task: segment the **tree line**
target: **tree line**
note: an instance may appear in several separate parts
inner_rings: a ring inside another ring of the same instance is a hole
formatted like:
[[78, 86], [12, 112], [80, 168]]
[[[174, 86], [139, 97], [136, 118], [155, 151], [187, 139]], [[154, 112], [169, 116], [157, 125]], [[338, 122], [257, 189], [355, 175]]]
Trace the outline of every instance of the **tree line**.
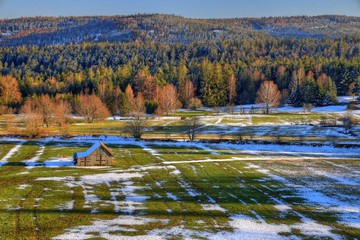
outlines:
[[[228, 105], [253, 103], [259, 98], [257, 93], [264, 81], [273, 81], [280, 93], [279, 103], [288, 103], [296, 106], [311, 105], [321, 106], [336, 103], [336, 95], [359, 94], [360, 68], [360, 39], [355, 38], [327, 39], [276, 39], [269, 36], [252, 40], [223, 41], [216, 44], [212, 43], [180, 45], [181, 44], [167, 45], [152, 42], [122, 43], [85, 43], [73, 45], [0, 47], [0, 73], [3, 77], [0, 86], [0, 105], [3, 110], [12, 108], [19, 112], [28, 99], [32, 99], [48, 94], [52, 100], [60, 98], [70, 103], [73, 112], [77, 112], [76, 103], [81, 96], [89, 95], [98, 97], [111, 114], [127, 115], [133, 111], [134, 107], [133, 99], [142, 99], [144, 107], [141, 111], [149, 113], [169, 114], [179, 107], [188, 108], [197, 108], [202, 105], [215, 107]], [[19, 91], [9, 101], [9, 93], [13, 93], [16, 87]], [[9, 82], [9, 78], [16, 79]]]

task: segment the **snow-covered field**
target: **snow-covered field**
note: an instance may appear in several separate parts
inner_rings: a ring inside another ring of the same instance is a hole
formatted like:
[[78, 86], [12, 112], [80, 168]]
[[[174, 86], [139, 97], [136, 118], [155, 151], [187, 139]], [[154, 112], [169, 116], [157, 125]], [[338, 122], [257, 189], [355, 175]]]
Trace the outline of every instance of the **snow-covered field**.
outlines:
[[[5, 239], [18, 238], [75, 239], [170, 239], [175, 238], [192, 239], [196, 238], [215, 239], [300, 239], [305, 237], [338, 239], [355, 238], [360, 235], [360, 148], [341, 148], [330, 145], [316, 146], [241, 144], [219, 144], [188, 142], [135, 141], [130, 138], [105, 137], [78, 137], [70, 139], [52, 138], [26, 142], [18, 139], [2, 138], [1, 143], [5, 146], [0, 171], [4, 173], [0, 179], [3, 186], [0, 198], [0, 221], [0, 236]], [[113, 149], [116, 158], [115, 165], [110, 168], [78, 168], [73, 165], [71, 157], [64, 156], [61, 152], [89, 147], [100, 139]]]

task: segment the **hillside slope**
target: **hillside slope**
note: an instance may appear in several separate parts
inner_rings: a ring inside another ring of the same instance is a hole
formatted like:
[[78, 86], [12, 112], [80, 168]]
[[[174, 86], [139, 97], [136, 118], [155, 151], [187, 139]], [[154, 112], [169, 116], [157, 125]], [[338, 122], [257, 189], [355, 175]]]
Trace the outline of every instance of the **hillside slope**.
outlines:
[[237, 40], [245, 38], [254, 38], [258, 35], [267, 34], [277, 37], [314, 38], [335, 38], [347, 35], [360, 35], [360, 17], [334, 16], [260, 18], [230, 19], [190, 19], [172, 15], [164, 15], [156, 14], [154, 15], [114, 16], [82, 17], [46, 17], [7, 19], [0, 20], [0, 46], [10, 46], [28, 44], [40, 45], [59, 44], [75, 44], [83, 42], [116, 42], [153, 41], [168, 44], [180, 43], [185, 44], [196, 42], [232, 40]]

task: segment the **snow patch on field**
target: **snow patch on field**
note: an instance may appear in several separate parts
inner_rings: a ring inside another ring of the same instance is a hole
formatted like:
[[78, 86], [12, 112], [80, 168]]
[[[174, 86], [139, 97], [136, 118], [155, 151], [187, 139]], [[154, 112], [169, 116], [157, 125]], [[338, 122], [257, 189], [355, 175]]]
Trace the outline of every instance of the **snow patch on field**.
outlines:
[[28, 169], [29, 168], [34, 168], [32, 167], [36, 166], [36, 162], [38, 162], [38, 161], [43, 153], [44, 153], [45, 149], [45, 145], [41, 145], [39, 150], [37, 151], [35, 156], [28, 160], [26, 160], [24, 161]]
[[264, 220], [256, 220], [248, 216], [240, 214], [235, 214], [230, 217], [230, 225], [234, 230], [233, 232], [223, 231], [214, 233], [201, 231], [189, 230], [184, 228], [184, 226], [175, 227], [168, 229], [156, 229], [148, 232], [148, 237], [156, 237], [169, 238], [174, 237], [186, 239], [203, 238], [217, 240], [221, 239], [252, 240], [265, 240], [298, 239], [293, 237], [289, 237], [278, 235], [281, 233], [287, 233], [291, 234], [292, 228], [296, 228], [300, 229], [302, 233], [312, 236], [319, 237], [329, 237], [335, 239], [341, 239], [341, 237], [330, 232], [332, 228], [325, 226], [320, 226], [321, 228], [316, 224], [304, 222], [299, 225], [271, 224], [266, 223]]
[[22, 184], [24, 185], [20, 185], [18, 188], [19, 190], [23, 190], [31, 186], [27, 184]]
[[[130, 179], [143, 177], [143, 174], [139, 173], [106, 173], [102, 174], [86, 175], [77, 180], [76, 181], [75, 177], [52, 177], [38, 178], [35, 180], [42, 181], [55, 181], [62, 182], [71, 189], [79, 185], [83, 190], [84, 197], [85, 199], [84, 208], [91, 208], [93, 213], [98, 212], [97, 207], [101, 204], [108, 204], [114, 206], [114, 211], [117, 212], [121, 211], [130, 214], [132, 214], [135, 210], [144, 209], [143, 202], [150, 197], [146, 196], [143, 196], [136, 193], [136, 191], [140, 191], [144, 189], [144, 187], [134, 186], [134, 184]], [[102, 200], [95, 194], [95, 186], [104, 184], [109, 187], [112, 198], [110, 201]], [[125, 201], [118, 201], [116, 196], [125, 196]], [[118, 187], [111, 187], [111, 183], [118, 184]]]
[[274, 205], [275, 208], [281, 212], [287, 212], [293, 209], [287, 205], [281, 204], [277, 204], [279, 205]]
[[160, 156], [160, 154], [158, 152], [151, 148], [146, 145], [145, 142], [139, 141], [138, 140], [137, 145], [143, 148], [143, 150], [149, 152], [151, 155], [156, 156]]
[[315, 174], [329, 178], [341, 184], [349, 186], [359, 186], [360, 188], [360, 184], [357, 183], [353, 181], [347, 179], [343, 177], [337, 176], [336, 177], [336, 173], [329, 173], [324, 171], [312, 169], [313, 168], [309, 168], [309, 170]]
[[75, 200], [71, 200], [73, 201], [69, 201], [63, 205], [58, 206], [59, 210], [63, 211], [64, 210], [72, 210], [74, 207]]
[[[133, 226], [139, 226], [146, 225], [150, 223], [159, 222], [163, 224], [167, 224], [167, 221], [156, 219], [142, 217], [138, 217], [129, 215], [125, 215], [118, 217], [111, 220], [98, 220], [93, 222], [92, 225], [87, 225], [76, 227], [71, 229], [67, 229], [68, 232], [53, 238], [55, 240], [80, 240], [94, 238], [114, 239], [141, 239], [148, 240], [159, 239], [163, 239], [157, 236], [145, 236], [147, 235], [132, 237], [120, 236], [111, 234], [111, 232], [125, 231], [128, 232], [137, 231], [131, 228]], [[93, 233], [97, 233], [101, 236], [96, 235]]]
[[51, 158], [43, 162], [43, 164], [47, 167], [53, 168], [58, 167], [63, 167], [67, 166], [68, 167], [75, 166], [72, 158], [60, 158], [54, 157], [56, 158]]
[[[316, 112], [325, 113], [329, 112], [333, 113], [342, 112], [346, 112], [347, 106], [348, 105], [333, 105], [329, 106], [317, 107], [312, 108], [312, 112]], [[303, 108], [299, 107], [286, 106], [284, 107], [277, 108], [277, 112], [295, 112], [300, 113], [304, 111]]]
[[11, 157], [16, 153], [17, 153], [20, 148], [26, 141], [22, 141], [19, 143], [6, 154], [0, 161], [0, 167], [6, 164]]
[[227, 212], [227, 210], [226, 210], [219, 205], [217, 204], [201, 204], [201, 205], [205, 211], [214, 211]]
[[[320, 211], [328, 211], [335, 212], [341, 219], [339, 223], [352, 227], [360, 229], [360, 208], [357, 202], [347, 202], [340, 200], [335, 196], [328, 196], [316, 189], [316, 185], [315, 187], [309, 187], [313, 185], [309, 182], [308, 184], [293, 183], [289, 180], [283, 177], [270, 173], [270, 170], [264, 169], [258, 169], [257, 171], [267, 175], [272, 179], [276, 180], [282, 183], [288, 187], [292, 189], [296, 189], [298, 196], [306, 200], [309, 205], [316, 207]], [[312, 220], [305, 217], [297, 213], [303, 220], [305, 224], [309, 228], [314, 226], [316, 230], [316, 228], [323, 229], [322, 225], [316, 223]], [[345, 180], [340, 178], [335, 179], [343, 185]], [[331, 177], [331, 175], [325, 172], [321, 172], [321, 175]], [[317, 181], [317, 185], [321, 185], [321, 183]], [[313, 232], [309, 229], [307, 229], [308, 232]]]

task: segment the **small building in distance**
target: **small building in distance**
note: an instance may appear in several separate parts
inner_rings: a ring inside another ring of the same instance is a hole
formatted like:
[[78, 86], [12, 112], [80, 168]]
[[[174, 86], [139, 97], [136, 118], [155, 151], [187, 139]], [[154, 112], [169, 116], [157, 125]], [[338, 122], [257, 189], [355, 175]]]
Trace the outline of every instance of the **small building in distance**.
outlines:
[[99, 141], [94, 144], [91, 148], [84, 152], [79, 152], [74, 154], [73, 157], [74, 164], [78, 166], [112, 166], [114, 157], [111, 151], [103, 142]]

